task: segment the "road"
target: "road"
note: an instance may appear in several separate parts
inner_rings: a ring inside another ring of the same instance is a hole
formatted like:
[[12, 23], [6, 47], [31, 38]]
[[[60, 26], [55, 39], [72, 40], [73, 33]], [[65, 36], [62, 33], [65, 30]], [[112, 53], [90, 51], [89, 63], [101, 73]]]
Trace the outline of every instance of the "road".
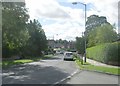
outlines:
[[62, 83], [62, 84], [66, 83], [64, 84], [118, 84], [118, 82], [119, 84], [118, 79], [119, 81], [118, 76], [110, 75], [96, 72], [90, 71], [82, 71], [76, 74], [71, 78], [66, 80], [63, 82]]
[[3, 81], [2, 79], [3, 84], [29, 84], [27, 83], [32, 84], [53, 84], [57, 83], [65, 78], [69, 76], [78, 70], [74, 62], [75, 61], [63, 61], [63, 55], [56, 55], [58, 56], [54, 56], [54, 58], [42, 60], [37, 62], [27, 63], [26, 64], [13, 67], [12, 67], [8, 69], [3, 70], [3, 75], [2, 77]]
[[[3, 70], [2, 79], [3, 84], [60, 84], [58, 83], [65, 84], [118, 84], [118, 77], [113, 75], [109, 75], [100, 73], [87, 71], [79, 70], [77, 66], [74, 61], [63, 61], [63, 56], [61, 55], [57, 55], [50, 59], [47, 59], [41, 60], [37, 62], [28, 63], [16, 66], [10, 67], [9, 69], [5, 69]], [[73, 75], [72, 76], [72, 77], [69, 76]]]

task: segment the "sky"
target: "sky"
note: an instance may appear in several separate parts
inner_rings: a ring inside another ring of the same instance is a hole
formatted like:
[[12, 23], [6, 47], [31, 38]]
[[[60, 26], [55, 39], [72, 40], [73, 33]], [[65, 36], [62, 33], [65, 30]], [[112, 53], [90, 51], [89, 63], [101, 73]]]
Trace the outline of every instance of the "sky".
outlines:
[[[43, 28], [47, 37], [47, 39], [56, 39], [54, 40], [60, 39], [67, 40], [72, 41], [70, 40], [75, 40], [75, 37], [80, 37], [85, 30], [85, 7], [83, 4], [79, 4], [82, 3], [83, 3], [87, 5], [87, 11], [86, 9], [87, 17], [88, 17], [91, 15], [96, 14], [94, 15], [104, 16], [106, 17], [108, 22], [109, 22], [113, 25], [115, 23], [118, 31], [118, 1], [120, 0], [25, 0], [26, 6], [28, 9], [28, 10], [30, 17], [31, 20], [36, 19], [41, 23], [42, 27], [42, 30]], [[79, 2], [81, 3], [74, 5], [72, 4], [72, 2]]]

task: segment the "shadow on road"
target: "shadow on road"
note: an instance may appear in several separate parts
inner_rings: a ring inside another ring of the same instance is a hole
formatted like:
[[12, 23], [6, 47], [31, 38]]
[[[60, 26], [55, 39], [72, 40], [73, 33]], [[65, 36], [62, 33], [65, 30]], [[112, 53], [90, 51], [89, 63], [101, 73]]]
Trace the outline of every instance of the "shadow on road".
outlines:
[[63, 56], [64, 55], [59, 55], [61, 56], [55, 56], [47, 58], [43, 58], [43, 60], [61, 60]]
[[63, 58], [53, 57], [51, 58], [45, 58], [42, 60], [59, 60]]
[[[3, 84], [52, 84], [68, 76], [69, 76], [69, 74], [62, 71], [58, 68], [50, 66], [43, 66], [36, 64], [24, 64], [26, 65], [21, 65], [14, 67], [12, 67], [8, 69], [3, 70], [2, 81]], [[59, 59], [57, 58], [51, 58], [54, 59]]]

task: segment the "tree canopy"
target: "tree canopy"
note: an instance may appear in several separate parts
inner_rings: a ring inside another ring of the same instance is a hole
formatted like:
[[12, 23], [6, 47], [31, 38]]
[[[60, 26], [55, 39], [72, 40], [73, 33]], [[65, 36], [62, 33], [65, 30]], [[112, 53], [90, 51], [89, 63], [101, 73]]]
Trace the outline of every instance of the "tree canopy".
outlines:
[[86, 44], [87, 46], [85, 47], [90, 47], [98, 45], [104, 43], [110, 43], [115, 41], [119, 38], [119, 34], [118, 36], [114, 28], [116, 27], [114, 26], [113, 26], [107, 21], [106, 17], [102, 16], [100, 17], [97, 15], [90, 15], [92, 16], [88, 17], [88, 19], [86, 23], [86, 35], [85, 35], [81, 37], [77, 37], [76, 40], [76, 48], [78, 51], [79, 52], [83, 54], [84, 54], [85, 45], [85, 41], [86, 39]]
[[87, 18], [86, 26], [86, 30], [87, 34], [91, 31], [97, 27], [102, 25], [103, 24], [109, 24], [111, 23], [107, 22], [107, 18], [103, 16], [100, 16], [100, 17], [97, 15], [92, 15]]
[[[26, 42], [26, 41], [28, 38], [28, 34], [26, 28], [26, 22], [27, 22], [29, 18], [29, 14], [28, 16], [27, 11], [25, 7], [25, 3], [21, 2], [17, 3], [19, 2], [11, 2], [13, 3], [7, 2], [3, 2], [2, 4], [3, 8], [2, 13], [2, 40], [3, 52], [3, 56], [7, 54], [5, 53], [8, 53], [8, 50], [12, 50], [17, 49], [20, 47], [24, 46]], [[10, 53], [12, 53], [11, 51]]]
[[106, 43], [115, 41], [117, 37], [117, 34], [114, 29], [116, 27], [114, 26], [113, 26], [108, 22], [106, 17], [102, 16], [99, 17], [98, 15], [93, 15], [89, 16], [87, 21], [86, 24], [86, 36], [87, 46], [89, 47], [94, 46], [101, 43]]
[[30, 55], [32, 51], [32, 55], [40, 55], [42, 50], [43, 52], [47, 47], [47, 41], [44, 30], [43, 31], [41, 24], [38, 22], [39, 21], [34, 19], [32, 22], [31, 19], [29, 24], [28, 22], [27, 28], [29, 35], [30, 36], [27, 42], [27, 47], [28, 47], [30, 52], [29, 53]]
[[[22, 53], [23, 54], [28, 55], [28, 53], [31, 53], [35, 55], [41, 54], [41, 51], [45, 50], [46, 47], [47, 49], [47, 43], [45, 34], [43, 28], [42, 30], [42, 25], [36, 20], [32, 21], [29, 18], [29, 15], [27, 9], [25, 7], [25, 3], [23, 2], [2, 2], [2, 51], [3, 57], [9, 57], [13, 55], [17, 55]], [[29, 22], [28, 20], [29, 20], [31, 21]], [[32, 52], [33, 50], [35, 52]]]
[[88, 42], [88, 47], [94, 46], [102, 43], [108, 43], [113, 42], [117, 40], [117, 34], [113, 29], [112, 25], [106, 24], [103, 25], [98, 27], [95, 27], [97, 28], [93, 30], [89, 33]]
[[77, 46], [75, 46], [78, 52], [82, 54], [82, 56], [85, 52], [85, 38], [83, 37], [76, 37], [76, 44], [75, 45]]

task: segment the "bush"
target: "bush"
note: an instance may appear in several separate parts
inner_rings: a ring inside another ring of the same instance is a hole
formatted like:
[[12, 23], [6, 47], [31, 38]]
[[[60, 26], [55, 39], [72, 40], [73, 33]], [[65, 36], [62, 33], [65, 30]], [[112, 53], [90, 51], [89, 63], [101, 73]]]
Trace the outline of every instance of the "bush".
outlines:
[[18, 54], [18, 50], [16, 49], [11, 49], [7, 46], [2, 46], [2, 57], [5, 58], [10, 58], [11, 56], [16, 55]]
[[91, 59], [101, 62], [108, 64], [115, 65], [119, 65], [118, 62], [120, 61], [119, 57], [120, 57], [118, 53], [118, 52], [120, 48], [120, 42], [115, 42], [113, 43], [107, 43], [92, 47], [87, 49], [87, 55], [86, 56]]

